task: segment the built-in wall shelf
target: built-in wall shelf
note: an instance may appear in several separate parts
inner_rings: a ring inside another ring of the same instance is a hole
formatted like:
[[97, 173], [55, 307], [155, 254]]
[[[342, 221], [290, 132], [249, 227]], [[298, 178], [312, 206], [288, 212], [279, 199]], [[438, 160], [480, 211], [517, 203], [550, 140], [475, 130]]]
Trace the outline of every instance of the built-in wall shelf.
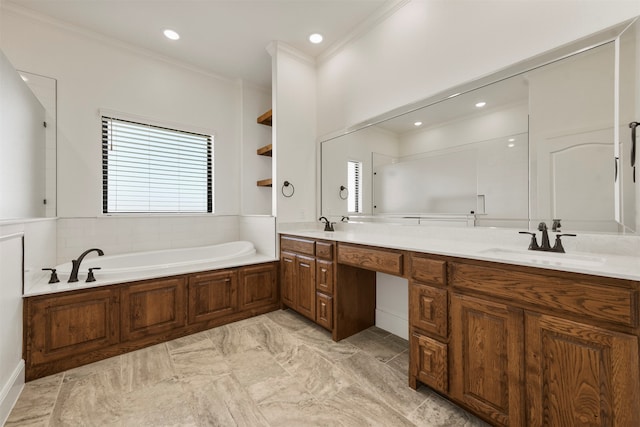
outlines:
[[[272, 126], [272, 109], [269, 110], [257, 118], [257, 123], [267, 126]], [[264, 146], [257, 149], [257, 155], [268, 157], [272, 157], [272, 143]], [[267, 179], [257, 180], [257, 187], [272, 187], [272, 179], [271, 178]]]
[[257, 123], [262, 124], [268, 126], [272, 126], [272, 109], [271, 109], [266, 112], [257, 118]]
[[269, 144], [257, 149], [257, 153], [258, 155], [272, 157], [272, 144]]

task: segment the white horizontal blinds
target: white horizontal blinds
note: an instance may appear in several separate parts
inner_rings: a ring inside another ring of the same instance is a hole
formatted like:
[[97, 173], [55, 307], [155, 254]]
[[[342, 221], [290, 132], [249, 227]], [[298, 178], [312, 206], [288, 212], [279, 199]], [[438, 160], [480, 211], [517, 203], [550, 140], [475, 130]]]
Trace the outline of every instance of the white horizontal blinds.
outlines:
[[102, 116], [103, 197], [103, 213], [202, 213], [213, 212], [213, 143], [212, 136], [187, 132]]
[[349, 213], [362, 213], [362, 194], [361, 175], [362, 163], [357, 161], [348, 161], [347, 168], [347, 182], [348, 194], [347, 201]]

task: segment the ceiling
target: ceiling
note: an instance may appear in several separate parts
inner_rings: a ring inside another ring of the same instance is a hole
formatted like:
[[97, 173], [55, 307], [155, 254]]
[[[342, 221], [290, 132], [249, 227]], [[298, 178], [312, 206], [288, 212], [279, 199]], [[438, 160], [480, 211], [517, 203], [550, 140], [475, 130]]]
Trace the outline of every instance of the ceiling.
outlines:
[[[372, 21], [399, 0], [4, 0], [4, 4], [25, 8], [84, 29], [142, 48], [225, 77], [242, 79], [266, 87], [271, 86], [271, 58], [265, 48], [273, 40], [281, 41], [312, 57], [316, 57], [347, 38], [358, 27]], [[168, 27], [175, 30], [182, 36], [178, 41], [167, 40], [161, 32]], [[324, 35], [324, 42], [318, 46], [308, 42], [308, 36], [316, 31]]]

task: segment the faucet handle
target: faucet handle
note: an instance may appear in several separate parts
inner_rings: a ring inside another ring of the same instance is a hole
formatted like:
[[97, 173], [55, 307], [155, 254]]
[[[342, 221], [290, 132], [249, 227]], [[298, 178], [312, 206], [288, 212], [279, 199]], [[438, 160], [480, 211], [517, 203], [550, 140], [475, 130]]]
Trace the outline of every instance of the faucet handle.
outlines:
[[86, 281], [87, 282], [92, 282], [96, 281], [93, 271], [94, 270], [99, 270], [102, 268], [100, 267], [93, 267], [88, 269], [88, 275]]
[[59, 278], [57, 276], [56, 269], [54, 268], [42, 268], [42, 271], [51, 271], [51, 275], [48, 283], [50, 284], [57, 283], [59, 282]]
[[540, 222], [538, 226], [538, 231], [544, 231], [548, 229], [546, 223], [544, 222]]
[[536, 237], [536, 233], [534, 232], [520, 231], [519, 234], [528, 234], [532, 236], [531, 239], [528, 249], [531, 250], [535, 250], [539, 249], [539, 245], [538, 245]]
[[567, 233], [563, 234], [557, 234], [556, 237], [554, 245], [552, 249], [552, 251], [561, 253], [565, 253], [564, 247], [563, 247], [561, 239], [562, 236], [567, 236], [576, 237], [576, 234], [572, 234]]

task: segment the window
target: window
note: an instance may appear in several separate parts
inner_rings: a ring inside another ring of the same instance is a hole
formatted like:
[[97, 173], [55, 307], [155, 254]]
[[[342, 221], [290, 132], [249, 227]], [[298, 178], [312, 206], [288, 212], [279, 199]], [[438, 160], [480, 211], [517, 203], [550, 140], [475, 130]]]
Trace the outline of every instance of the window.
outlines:
[[213, 213], [213, 136], [205, 135], [102, 116], [102, 123], [103, 213]]
[[348, 196], [347, 201], [349, 213], [362, 213], [362, 194], [361, 175], [362, 163], [357, 161], [348, 161], [347, 170], [347, 180]]

